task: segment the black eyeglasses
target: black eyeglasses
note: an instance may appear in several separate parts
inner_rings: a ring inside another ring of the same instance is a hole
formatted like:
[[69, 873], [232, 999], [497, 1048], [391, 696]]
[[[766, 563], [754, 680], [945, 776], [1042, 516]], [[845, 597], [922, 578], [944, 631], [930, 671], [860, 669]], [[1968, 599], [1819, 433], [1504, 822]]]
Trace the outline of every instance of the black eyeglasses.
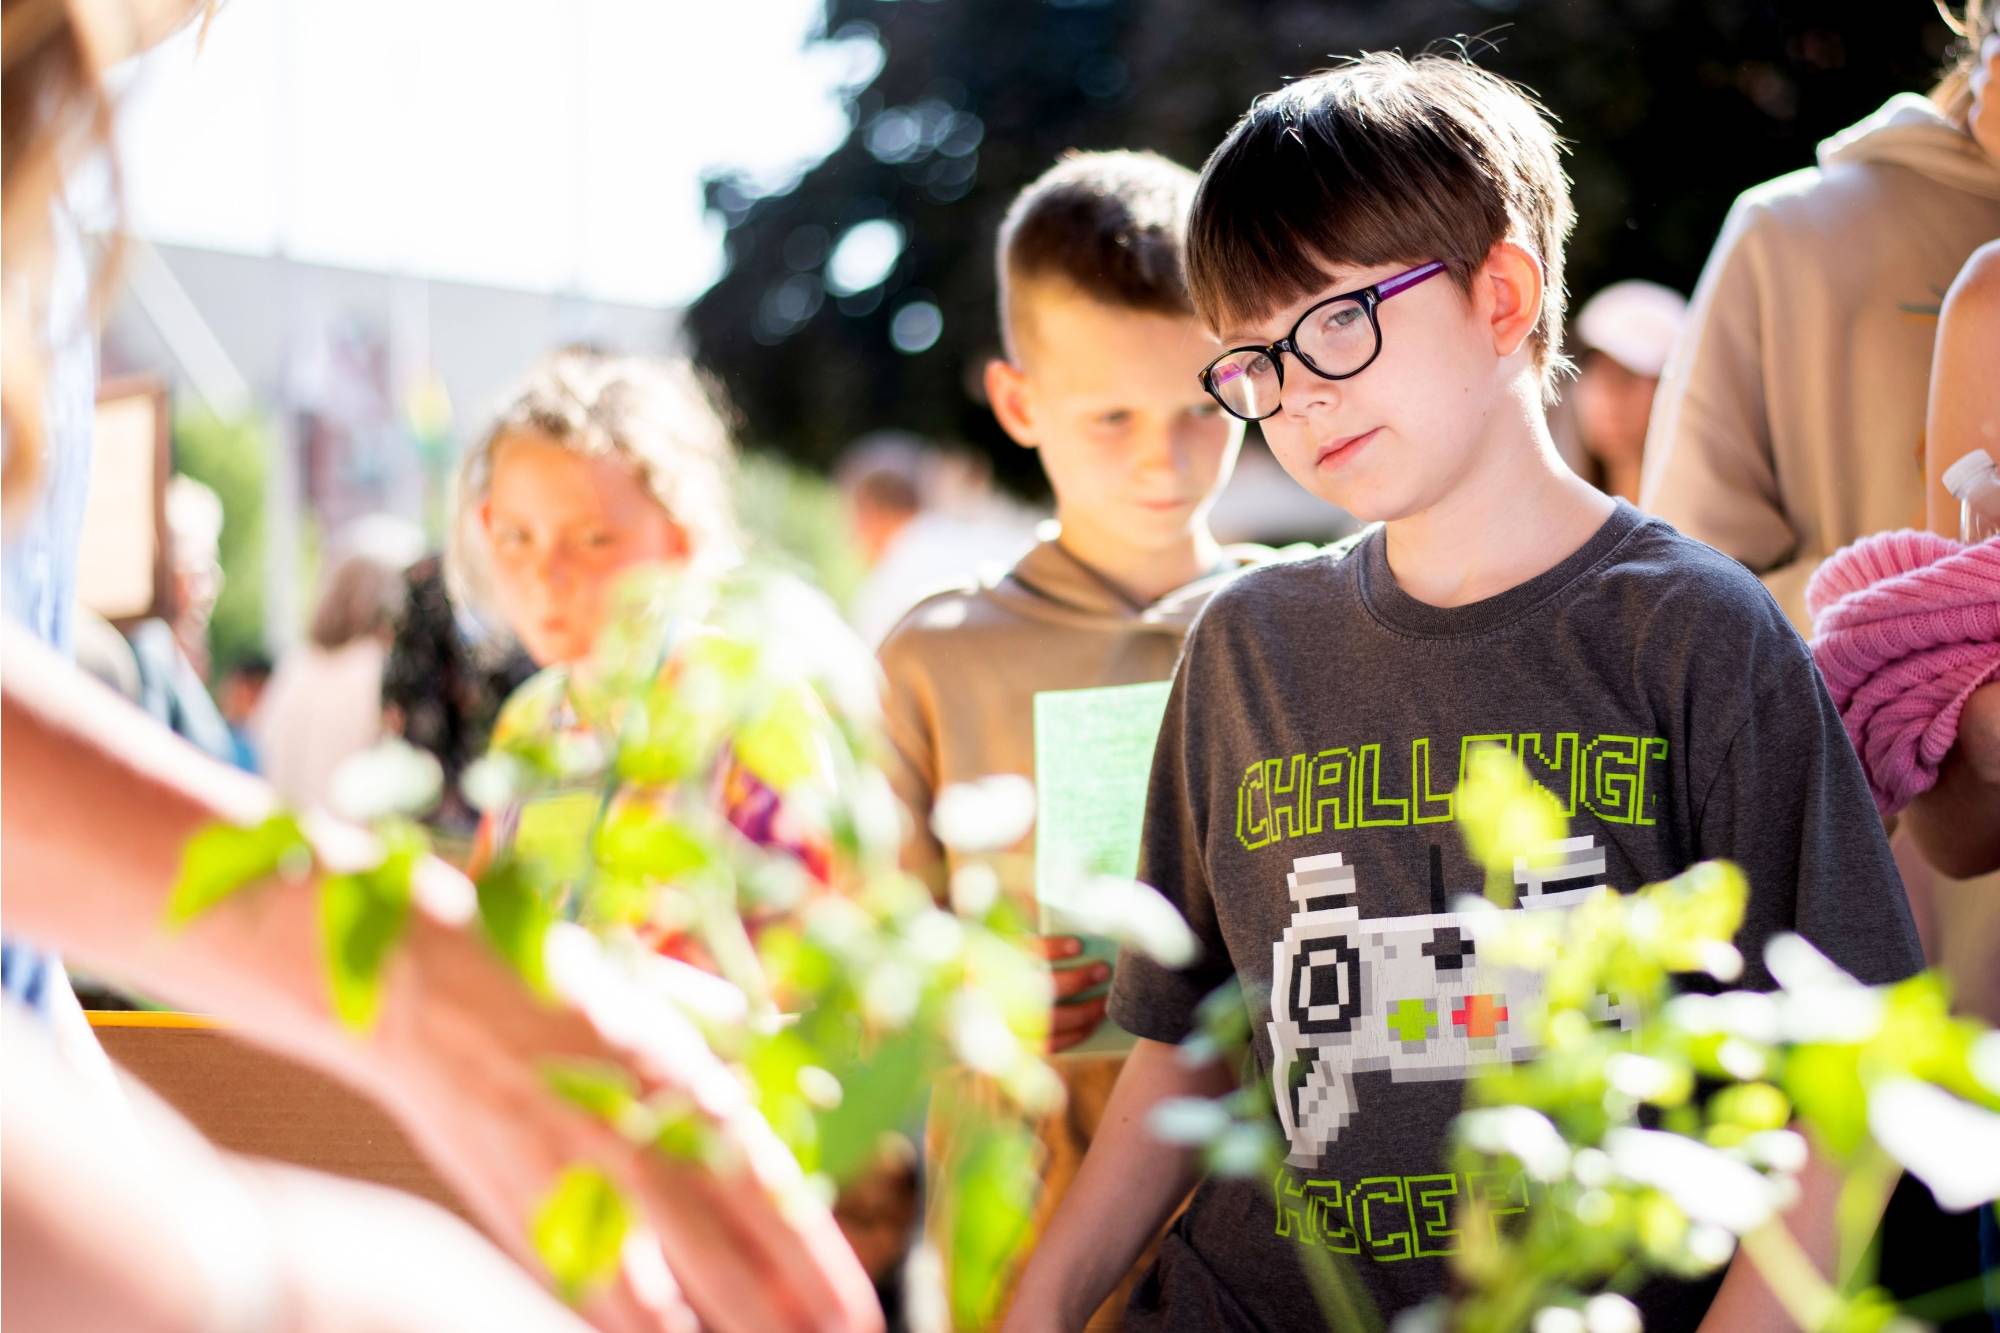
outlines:
[[1376, 310], [1382, 302], [1446, 270], [1445, 262], [1432, 261], [1391, 277], [1362, 290], [1330, 297], [1305, 311], [1287, 336], [1270, 345], [1240, 347], [1224, 352], [1199, 373], [1201, 385], [1227, 413], [1247, 421], [1264, 420], [1279, 411], [1284, 379], [1283, 354], [1290, 351], [1307, 369], [1327, 380], [1343, 380], [1357, 375], [1378, 357], [1383, 343]]

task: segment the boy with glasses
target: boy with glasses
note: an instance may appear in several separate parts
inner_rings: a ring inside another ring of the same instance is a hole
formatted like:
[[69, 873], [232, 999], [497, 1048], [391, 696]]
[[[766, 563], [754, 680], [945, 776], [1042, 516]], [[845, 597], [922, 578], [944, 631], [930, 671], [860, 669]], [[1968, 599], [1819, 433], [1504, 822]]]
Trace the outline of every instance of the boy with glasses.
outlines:
[[[1244, 429], [1203, 392], [1197, 374], [1222, 349], [1196, 319], [1183, 276], [1182, 239], [1195, 173], [1150, 153], [1087, 153], [1068, 156], [1020, 193], [1002, 224], [997, 252], [1004, 358], [988, 364], [985, 385], [997, 419], [1018, 444], [1036, 451], [1054, 494], [1057, 530], [996, 579], [932, 596], [909, 613], [880, 650], [892, 780], [910, 816], [909, 864], [938, 883], [954, 868], [929, 829], [933, 804], [944, 787], [997, 773], [1054, 780], [1036, 769], [1036, 699], [1045, 694], [1167, 681], [1189, 623], [1204, 598], [1263, 550], [1220, 548], [1207, 518], [1233, 467]], [[1067, 1106], [1040, 1127], [1043, 1187], [1037, 1221], [1045, 1221], [1088, 1146], [1123, 1056], [1075, 1050], [1103, 1025], [1109, 961], [1084, 958], [1077, 938], [1051, 936], [1042, 942], [1056, 968], [1051, 1043], [1067, 1091]], [[1025, 873], [1002, 887], [1030, 906], [1036, 890]], [[1025, 871], [1033, 848], [1025, 843], [1013, 864]], [[932, 1143], [933, 1162], [949, 1156], [951, 1144]], [[1107, 1303], [1108, 1326], [1115, 1328], [1120, 1298]]]
[[[1507, 995], [1449, 905], [1483, 883], [1453, 822], [1462, 761], [1482, 744], [1506, 744], [1571, 816], [1563, 864], [1523, 885], [1523, 896], [1641, 886], [1710, 856], [1740, 862], [1753, 888], [1739, 944], [1748, 984], [1765, 986], [1764, 941], [1794, 929], [1865, 982], [1897, 980], [1922, 965], [1906, 905], [1856, 760], [1804, 647], [1752, 576], [1732, 562], [1595, 490], [1560, 462], [1544, 418], [1563, 312], [1562, 251], [1572, 216], [1556, 140], [1538, 107], [1511, 84], [1455, 58], [1371, 55], [1257, 101], [1207, 163], [1189, 221], [1189, 281], [1198, 311], [1224, 344], [1201, 382], [1233, 416], [1257, 420], [1282, 465], [1310, 492], [1378, 526], [1350, 552], [1252, 570], [1211, 599], [1184, 650], [1153, 765], [1140, 874], [1180, 906], [1204, 950], [1180, 971], [1127, 954], [1113, 977], [1110, 1016], [1137, 1037], [1088, 1158], [1023, 1278], [1009, 1328], [1074, 1328], [1198, 1177], [1197, 1163], [1146, 1128], [1163, 1099], [1223, 1091], [1232, 1071], [1179, 1061], [1201, 999], [1235, 974], [1289, 1151], [1279, 1179], [1202, 1181], [1128, 1308], [1128, 1329], [1286, 1328], [1318, 1323], [1298, 1247], [1320, 1245], [1346, 1266], [1385, 1319], [1444, 1292], [1466, 1200], [1476, 1192], [1506, 1213], [1540, 1206], [1524, 1183], [1453, 1175], [1446, 1140], [1472, 1065], [1527, 1057], [1526, 994]], [[1634, 1296], [1651, 1330], [1711, 1328], [1783, 1328], [1784, 1316], [1741, 1264], [1724, 1281], [1651, 1283]], [[1825, 1175], [1809, 1168], [1793, 1224], [1810, 1252], [1831, 1252]]]

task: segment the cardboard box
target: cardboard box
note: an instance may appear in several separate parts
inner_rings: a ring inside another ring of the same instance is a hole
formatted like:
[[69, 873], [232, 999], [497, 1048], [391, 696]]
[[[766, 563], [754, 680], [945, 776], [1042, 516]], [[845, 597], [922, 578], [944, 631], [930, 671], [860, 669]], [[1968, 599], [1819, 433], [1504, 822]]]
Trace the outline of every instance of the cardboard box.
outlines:
[[215, 1144], [229, 1150], [406, 1190], [472, 1220], [459, 1199], [422, 1158], [397, 1124], [369, 1098], [318, 1070], [235, 1037], [213, 1019], [182, 1013], [91, 1011], [87, 1014], [98, 1040], [116, 1064], [149, 1086]]

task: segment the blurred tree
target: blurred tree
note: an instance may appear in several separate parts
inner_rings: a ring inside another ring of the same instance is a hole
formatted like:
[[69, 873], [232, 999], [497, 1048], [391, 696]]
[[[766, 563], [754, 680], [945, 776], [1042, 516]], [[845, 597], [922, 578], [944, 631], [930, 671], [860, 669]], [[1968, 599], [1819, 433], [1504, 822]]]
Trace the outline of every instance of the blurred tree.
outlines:
[[1007, 445], [979, 398], [979, 370], [997, 346], [991, 246], [1009, 198], [1067, 148], [1146, 147], [1197, 167], [1255, 95], [1349, 52], [1394, 47], [1413, 52], [1452, 36], [1484, 34], [1480, 63], [1534, 87], [1563, 123], [1581, 220], [1571, 251], [1570, 290], [1582, 296], [1619, 277], [1644, 276], [1690, 288], [1732, 197], [1747, 185], [1810, 163], [1816, 141], [1868, 113], [1894, 91], [1927, 89], [1952, 38], [1930, 0], [1835, 4], [1811, 0], [1229, 0], [827, 0], [826, 41], [881, 46], [880, 73], [850, 94], [851, 135], [831, 156], [777, 193], [728, 175], [708, 182], [708, 203], [726, 222], [726, 273], [687, 313], [695, 354], [724, 381], [744, 413], [750, 439], [821, 467], [865, 430], [896, 427], [988, 449], [1002, 478], [1034, 488], [1033, 460]]
[[737, 513], [754, 550], [791, 567], [839, 604], [844, 606], [865, 573], [842, 495], [824, 475], [800, 466], [777, 454], [747, 450], [739, 460], [734, 489]]
[[235, 663], [266, 651], [264, 612], [265, 483], [270, 436], [267, 424], [252, 414], [225, 418], [201, 410], [179, 413], [173, 427], [174, 468], [214, 489], [223, 504], [224, 520], [219, 553], [225, 581], [210, 627], [212, 674], [217, 680]]

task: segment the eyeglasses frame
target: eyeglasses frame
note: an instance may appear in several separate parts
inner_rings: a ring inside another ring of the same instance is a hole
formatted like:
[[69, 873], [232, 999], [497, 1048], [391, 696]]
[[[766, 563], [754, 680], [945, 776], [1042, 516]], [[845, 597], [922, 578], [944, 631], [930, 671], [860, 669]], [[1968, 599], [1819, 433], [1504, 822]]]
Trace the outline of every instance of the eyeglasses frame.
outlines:
[[[1381, 303], [1447, 270], [1447, 263], [1432, 260], [1358, 290], [1331, 296], [1306, 309], [1285, 337], [1269, 345], [1243, 345], [1223, 351], [1198, 373], [1201, 386], [1229, 415], [1245, 421], [1261, 421], [1276, 415], [1281, 410], [1284, 384], [1284, 353], [1289, 352], [1307, 369], [1324, 380], [1339, 381], [1353, 378], [1367, 369], [1382, 354], [1383, 338], [1377, 313]], [[1313, 313], [1344, 300], [1361, 304], [1370, 322], [1375, 341], [1374, 349], [1362, 366], [1343, 373], [1329, 373], [1318, 366], [1297, 346], [1296, 337]], [[1280, 402], [1262, 416], [1246, 416], [1230, 407], [1215, 386], [1212, 373], [1221, 361], [1244, 352], [1258, 352], [1272, 360], [1278, 380]]]

